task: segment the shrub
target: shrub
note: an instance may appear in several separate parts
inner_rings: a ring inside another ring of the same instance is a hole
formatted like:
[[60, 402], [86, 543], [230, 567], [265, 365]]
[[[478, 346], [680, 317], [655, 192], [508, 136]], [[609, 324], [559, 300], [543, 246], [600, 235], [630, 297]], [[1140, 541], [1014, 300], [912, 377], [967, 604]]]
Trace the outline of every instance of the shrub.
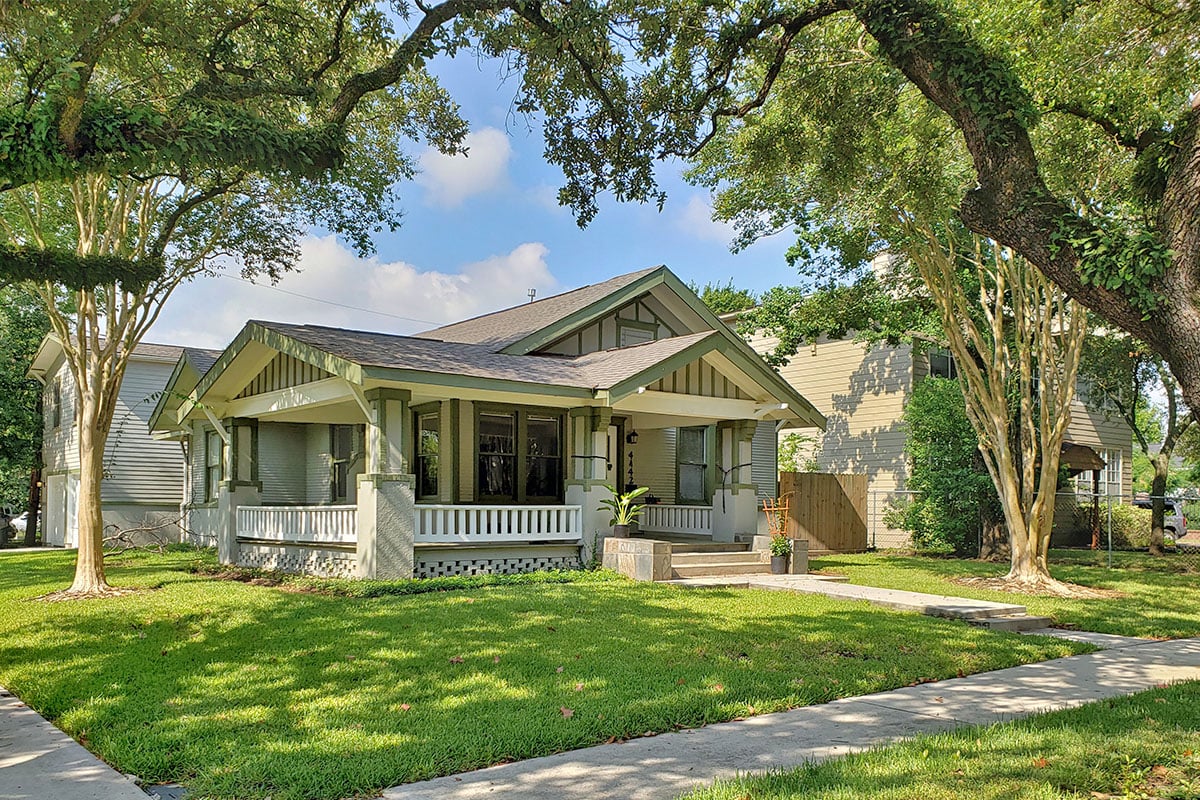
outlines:
[[[1148, 549], [1151, 527], [1151, 510], [1114, 502], [1111, 509], [1112, 548], [1122, 550]], [[1090, 531], [1090, 521], [1091, 503], [1085, 503], [1077, 507], [1075, 524], [1078, 529]], [[1100, 541], [1102, 547], [1107, 547], [1108, 539], [1108, 506], [1102, 503], [1100, 514]]]

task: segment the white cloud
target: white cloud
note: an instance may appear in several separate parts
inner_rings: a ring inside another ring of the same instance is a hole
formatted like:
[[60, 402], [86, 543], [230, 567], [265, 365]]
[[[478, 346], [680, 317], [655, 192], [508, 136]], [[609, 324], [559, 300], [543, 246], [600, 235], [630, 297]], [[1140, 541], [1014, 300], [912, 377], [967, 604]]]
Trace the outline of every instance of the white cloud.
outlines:
[[718, 242], [727, 246], [736, 238], [737, 232], [733, 224], [725, 221], [717, 221], [712, 218], [713, 208], [710, 201], [702, 195], [693, 194], [675, 220], [677, 227], [684, 232], [698, 239]]
[[505, 132], [493, 127], [486, 127], [467, 135], [464, 144], [468, 151], [465, 155], [447, 156], [430, 147], [419, 156], [420, 171], [414, 180], [425, 189], [428, 204], [444, 208], [456, 208], [467, 198], [500, 187], [506, 182], [508, 165], [513, 149]]
[[225, 347], [249, 318], [401, 333], [412, 333], [528, 301], [527, 289], [536, 288], [540, 297], [557, 291], [558, 285], [545, 260], [549, 250], [539, 242], [522, 243], [510, 252], [467, 264], [455, 273], [426, 270], [412, 264], [359, 258], [332, 236], [306, 238], [301, 245], [300, 272], [288, 274], [275, 287], [253, 285], [228, 277], [210, 277], [182, 287], [168, 304], [147, 340], [198, 347]]

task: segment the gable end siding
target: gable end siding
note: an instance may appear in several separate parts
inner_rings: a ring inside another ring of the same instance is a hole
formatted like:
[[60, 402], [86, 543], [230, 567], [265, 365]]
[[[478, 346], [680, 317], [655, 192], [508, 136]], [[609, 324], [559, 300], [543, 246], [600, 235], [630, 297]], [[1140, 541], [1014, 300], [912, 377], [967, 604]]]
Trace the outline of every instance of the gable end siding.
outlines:
[[321, 368], [284, 353], [279, 353], [237, 396], [238, 399], [297, 386], [331, 377], [331, 373]]
[[677, 322], [667, 320], [661, 308], [655, 309], [656, 304], [649, 302], [650, 298], [645, 297], [627, 304], [611, 314], [583, 328], [570, 333], [537, 352], [551, 354], [576, 356], [619, 347], [619, 329], [624, 322], [647, 330], [653, 330], [655, 339], [669, 338], [681, 334]]
[[700, 359], [679, 369], [647, 387], [653, 390], [671, 393], [720, 398], [748, 400], [752, 398], [748, 394], [713, 367]]

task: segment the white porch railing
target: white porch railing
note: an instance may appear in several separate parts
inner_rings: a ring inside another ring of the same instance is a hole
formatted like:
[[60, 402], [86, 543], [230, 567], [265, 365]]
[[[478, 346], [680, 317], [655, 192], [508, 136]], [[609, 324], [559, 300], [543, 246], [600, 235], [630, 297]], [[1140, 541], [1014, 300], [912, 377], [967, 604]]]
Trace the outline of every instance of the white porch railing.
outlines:
[[419, 543], [476, 543], [532, 541], [545, 540], [582, 539], [582, 508], [578, 506], [445, 505], [417, 505], [415, 540]]
[[639, 530], [649, 532], [666, 532], [699, 535], [712, 535], [712, 508], [708, 506], [661, 504], [648, 504], [642, 506], [639, 522]]
[[242, 506], [237, 509], [237, 536], [245, 538], [313, 543], [355, 544], [356, 540], [356, 506], [350, 505], [332, 506]]

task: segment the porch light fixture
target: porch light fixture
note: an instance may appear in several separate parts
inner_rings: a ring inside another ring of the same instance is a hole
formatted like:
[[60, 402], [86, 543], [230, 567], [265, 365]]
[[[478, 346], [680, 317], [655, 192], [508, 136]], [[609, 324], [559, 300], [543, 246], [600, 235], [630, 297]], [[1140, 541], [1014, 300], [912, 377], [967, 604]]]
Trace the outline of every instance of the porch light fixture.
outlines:
[[635, 445], [638, 440], [638, 433], [635, 431], [630, 431], [627, 435], [625, 440], [627, 444], [631, 445]]

